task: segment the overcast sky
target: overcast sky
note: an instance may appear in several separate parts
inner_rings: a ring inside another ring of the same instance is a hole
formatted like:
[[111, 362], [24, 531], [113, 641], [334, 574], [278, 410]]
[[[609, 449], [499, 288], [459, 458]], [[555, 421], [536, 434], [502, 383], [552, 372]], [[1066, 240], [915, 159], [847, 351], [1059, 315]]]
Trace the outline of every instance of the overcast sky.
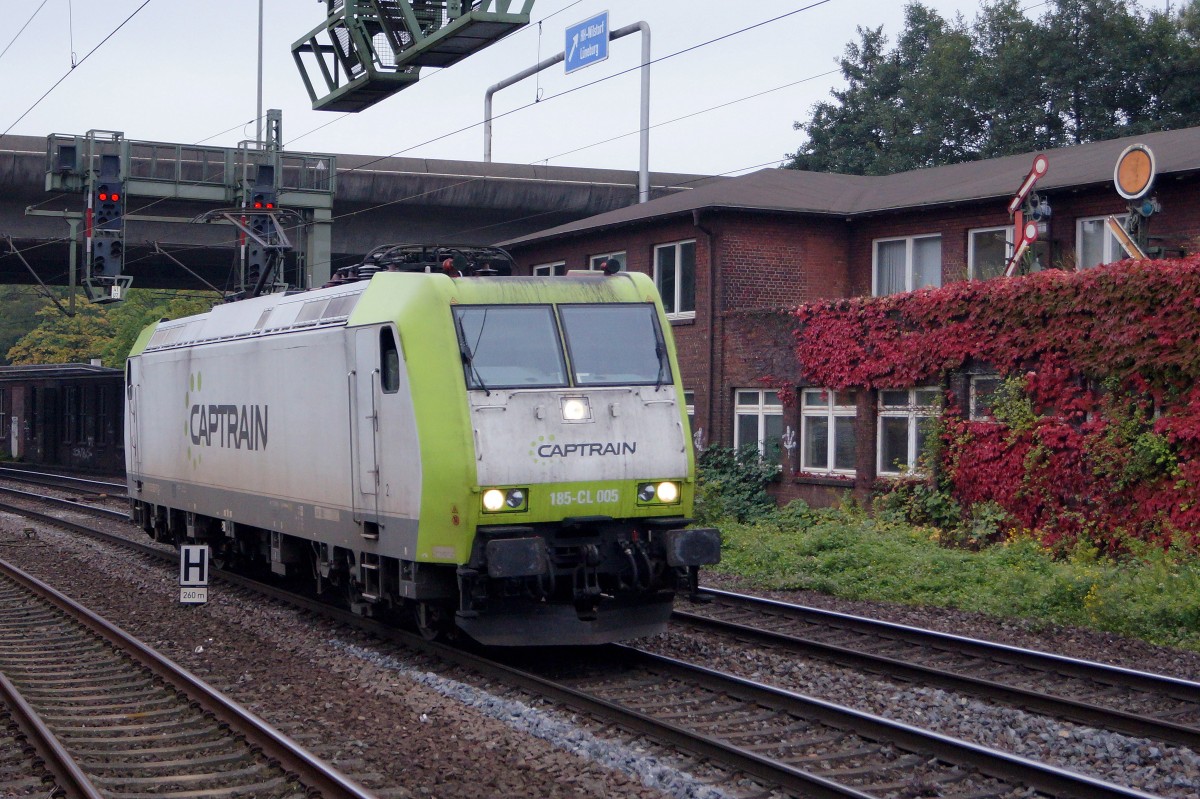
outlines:
[[[650, 96], [650, 169], [719, 175], [778, 163], [803, 140], [791, 126], [842, 82], [835, 63], [860, 26], [882, 25], [892, 41], [901, 29], [904, 3], [894, 0], [535, 0], [529, 26], [449, 69], [423, 71], [419, 83], [356, 115], [313, 111], [291, 53], [291, 44], [325, 21], [325, 3], [318, 0], [264, 0], [264, 108], [282, 109], [284, 147], [297, 151], [483, 160], [483, 93], [490, 86], [564, 49], [564, 27], [608, 9], [612, 29], [644, 20], [652, 29], [652, 59]], [[122, 131], [128, 139], [233, 146], [256, 135], [259, 0], [211, 0], [187, 4], [174, 0], [0, 0], [0, 87], [0, 131], [43, 137], [50, 133], [82, 134], [91, 129]], [[637, 169], [638, 152], [640, 36], [632, 35], [611, 43], [609, 60], [566, 75], [561, 64], [496, 94], [493, 159], [504, 162]], [[979, 3], [959, 0], [924, 0], [945, 16], [975, 17]], [[1043, 2], [1028, 0], [1030, 16], [1043, 12]]]

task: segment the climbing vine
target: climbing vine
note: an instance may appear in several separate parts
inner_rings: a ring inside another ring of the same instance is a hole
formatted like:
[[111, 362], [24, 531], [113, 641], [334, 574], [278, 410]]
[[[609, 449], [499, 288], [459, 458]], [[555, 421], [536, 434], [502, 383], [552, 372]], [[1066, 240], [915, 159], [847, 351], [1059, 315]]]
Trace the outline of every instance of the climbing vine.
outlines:
[[1081, 539], [1106, 551], [1121, 551], [1131, 539], [1167, 543], [1178, 538], [1200, 545], [1200, 256], [1177, 260], [1127, 261], [1083, 272], [1048, 271], [1021, 278], [965, 282], [888, 297], [847, 299], [803, 306], [796, 311], [796, 353], [802, 373], [815, 384], [842, 390], [902, 388], [939, 382], [966, 366], [986, 368], [1005, 378], [988, 421], [972, 421], [951, 396], [943, 417], [939, 481], [969, 516], [972, 507], [986, 502], [1004, 509], [1010, 528], [1027, 531], [1050, 546], [1072, 546]]

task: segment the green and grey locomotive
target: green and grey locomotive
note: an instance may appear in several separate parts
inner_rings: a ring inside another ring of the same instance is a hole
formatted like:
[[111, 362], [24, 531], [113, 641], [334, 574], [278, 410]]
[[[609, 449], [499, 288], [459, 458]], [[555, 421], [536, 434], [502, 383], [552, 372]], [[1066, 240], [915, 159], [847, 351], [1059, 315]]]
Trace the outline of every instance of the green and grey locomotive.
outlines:
[[694, 455], [670, 326], [652, 281], [640, 273], [577, 272], [551, 278], [490, 275], [495, 252], [457, 251], [444, 268], [429, 269], [426, 249], [383, 268], [378, 261], [351, 279], [303, 293], [282, 293], [216, 306], [210, 313], [151, 325], [139, 337], [126, 366], [126, 460], [133, 517], [156, 539], [210, 544], [217, 563], [312, 581], [319, 591], [336, 591], [364, 614], [411, 612], [427, 634], [457, 628], [483, 644], [507, 646], [598, 643], [643, 636], [664, 630], [676, 592], [695, 588], [697, 568], [719, 560], [719, 532], [690, 526], [695, 484]]

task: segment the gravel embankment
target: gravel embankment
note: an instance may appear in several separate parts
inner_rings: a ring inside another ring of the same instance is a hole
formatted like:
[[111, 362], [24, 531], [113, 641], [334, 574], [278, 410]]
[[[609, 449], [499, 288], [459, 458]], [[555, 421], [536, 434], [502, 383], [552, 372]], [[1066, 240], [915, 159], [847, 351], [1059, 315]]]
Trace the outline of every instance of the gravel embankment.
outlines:
[[207, 606], [179, 605], [176, 573], [156, 562], [41, 525], [32, 542], [21, 532], [30, 523], [0, 512], [0, 557], [63, 591], [201, 677], [382, 797], [437, 797], [441, 799], [477, 799], [494, 796], [716, 799], [745, 795], [723, 775], [620, 733], [471, 675], [289, 607], [213, 586]]
[[[59, 587], [171, 657], [384, 796], [480, 797], [504, 794], [516, 796], [737, 797], [752, 789], [686, 760], [669, 757], [653, 747], [465, 674], [292, 609], [214, 589], [207, 607], [180, 607], [174, 572], [144, 559], [53, 530], [42, 529], [32, 546], [19, 534], [25, 523], [0, 513], [0, 556]], [[819, 662], [801, 662], [753, 649], [729, 647], [710, 637], [669, 633], [647, 642], [654, 649], [898, 720], [1056, 764], [1163, 796], [1200, 798], [1200, 759], [1195, 752], [1063, 723], [926, 687], [897, 683]], [[1054, 628], [938, 609], [849, 602], [807, 592], [772, 595], [776, 598], [1193, 679], [1200, 675], [1200, 655], [1163, 649], [1104, 634]], [[737, 589], [736, 581], [712, 576], [713, 586]]]

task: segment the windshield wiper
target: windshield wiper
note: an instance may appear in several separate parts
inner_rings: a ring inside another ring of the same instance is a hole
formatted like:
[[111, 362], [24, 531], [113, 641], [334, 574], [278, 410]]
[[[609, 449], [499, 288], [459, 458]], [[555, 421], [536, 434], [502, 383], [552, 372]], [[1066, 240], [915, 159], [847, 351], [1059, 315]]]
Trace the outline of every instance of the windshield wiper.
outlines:
[[475, 383], [484, 391], [486, 396], [490, 396], [490, 391], [484, 382], [473, 362], [474, 356], [470, 347], [467, 343], [462, 323], [461, 318], [458, 314], [454, 314], [455, 327], [460, 350], [460, 356], [464, 365], [466, 365]]
[[657, 392], [661, 387], [664, 381], [664, 374], [669, 374], [669, 363], [666, 358], [667, 354], [665, 346], [661, 340], [656, 341], [655, 350], [658, 363], [658, 371], [656, 377], [655, 391]]

